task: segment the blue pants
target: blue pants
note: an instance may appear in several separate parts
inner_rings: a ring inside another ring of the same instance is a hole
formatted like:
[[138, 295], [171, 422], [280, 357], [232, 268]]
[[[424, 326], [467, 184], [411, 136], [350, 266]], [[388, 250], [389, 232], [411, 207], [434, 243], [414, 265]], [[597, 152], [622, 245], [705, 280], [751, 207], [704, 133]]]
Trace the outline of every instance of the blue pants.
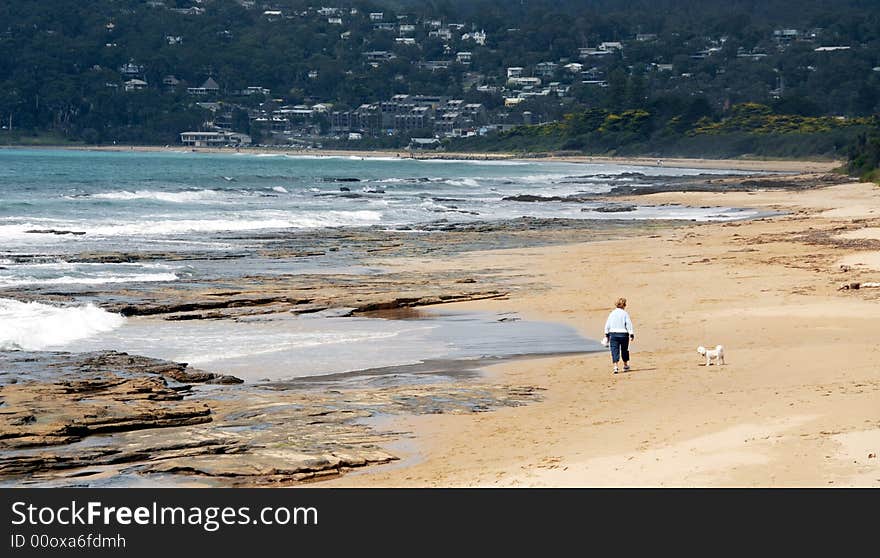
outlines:
[[621, 356], [623, 361], [627, 363], [630, 359], [629, 348], [629, 334], [625, 333], [609, 333], [609, 343], [612, 356], [612, 360], [615, 364], [619, 361]]

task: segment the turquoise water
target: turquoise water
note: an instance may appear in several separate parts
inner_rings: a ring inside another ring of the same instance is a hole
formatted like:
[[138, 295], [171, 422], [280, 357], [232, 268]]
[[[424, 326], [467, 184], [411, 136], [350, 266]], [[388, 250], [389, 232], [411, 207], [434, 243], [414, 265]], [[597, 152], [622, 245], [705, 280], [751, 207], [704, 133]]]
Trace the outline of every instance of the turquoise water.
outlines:
[[[494, 222], [523, 217], [578, 219], [652, 220], [657, 219], [726, 220], [748, 218], [752, 213], [734, 208], [697, 208], [641, 205], [623, 214], [591, 211], [604, 202], [518, 201], [504, 198], [526, 194], [560, 198], [605, 193], [617, 185], [650, 185], [655, 178], [707, 173], [698, 169], [512, 161], [461, 161], [382, 158], [291, 156], [280, 154], [212, 154], [183, 151], [142, 152], [0, 149], [0, 290], [16, 290], [18, 301], [0, 296], [0, 349], [49, 350], [117, 349], [176, 359], [238, 373], [259, 362], [275, 377], [337, 373], [368, 366], [409, 364], [426, 355], [431, 358], [465, 358], [520, 354], [505, 335], [517, 332], [529, 352], [561, 352], [596, 348], [570, 330], [493, 325], [493, 318], [439, 319], [430, 324], [350, 319], [285, 320], [270, 324], [165, 324], [120, 318], [85, 302], [100, 302], [100, 292], [126, 287], [147, 290], [186, 281], [207, 281], [265, 273], [313, 273], [318, 272], [381, 273], [364, 267], [342, 248], [316, 258], [267, 258], [258, 253], [285, 234], [366, 227], [422, 235], [434, 224]], [[158, 253], [158, 257], [111, 261], [82, 258], [83, 253]], [[483, 343], [454, 332], [478, 323], [493, 330]], [[308, 363], [300, 370], [278, 365], [293, 358]], [[73, 299], [63, 306], [44, 296], [45, 292]]]
[[[119, 152], [0, 149], [0, 267], [0, 286], [100, 284], [119, 282], [164, 282], [193, 273], [191, 269], [166, 263], [126, 265], [89, 265], [67, 261], [65, 254], [130, 250], [227, 252], [251, 247], [247, 237], [272, 231], [310, 231], [346, 227], [368, 227], [413, 231], [431, 223], [484, 222], [525, 217], [581, 219], [671, 219], [724, 220], [750, 217], [750, 213], [730, 208], [689, 208], [677, 206], [641, 206], [627, 213], [602, 213], [589, 211], [601, 203], [523, 202], [503, 199], [523, 194], [560, 197], [608, 192], [614, 185], [651, 183], [630, 173], [670, 176], [699, 174], [705, 170], [606, 165], [501, 161], [435, 161], [383, 158], [286, 156], [282, 154], [212, 154], [185, 152]], [[17, 262], [15, 254], [46, 257]]]
[[[420, 224], [441, 218], [458, 221], [480, 221], [525, 216], [586, 218], [578, 204], [541, 204], [506, 201], [502, 198], [525, 193], [558, 196], [607, 192], [614, 184], [638, 182], [632, 178], [615, 179], [615, 175], [638, 172], [670, 176], [706, 173], [702, 170], [606, 165], [496, 161], [440, 161], [243, 154], [208, 154], [184, 152], [99, 152], [54, 150], [0, 150], [0, 239], [12, 242], [45, 241], [40, 235], [26, 234], [25, 230], [47, 228], [86, 232], [90, 238], [153, 238], [225, 231], [370, 225], [393, 226]], [[636, 219], [661, 218], [723, 218], [715, 211], [669, 207], [660, 209], [647, 207], [622, 217]]]

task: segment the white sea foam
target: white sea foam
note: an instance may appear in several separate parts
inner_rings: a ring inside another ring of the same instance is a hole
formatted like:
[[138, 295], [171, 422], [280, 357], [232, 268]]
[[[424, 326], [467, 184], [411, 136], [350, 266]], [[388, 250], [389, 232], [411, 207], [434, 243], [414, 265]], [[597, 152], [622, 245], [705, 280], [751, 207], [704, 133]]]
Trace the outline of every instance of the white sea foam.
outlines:
[[73, 341], [86, 338], [97, 333], [110, 331], [122, 325], [126, 319], [120, 315], [107, 312], [91, 304], [72, 307], [61, 307], [35, 302], [24, 302], [8, 299], [0, 299], [0, 350], [42, 350], [63, 345]]
[[390, 177], [392, 178], [387, 178], [375, 180], [372, 182], [383, 183], [404, 183], [412, 181], [412, 179], [406, 178], [394, 177]]
[[272, 191], [278, 192], [279, 193], [289, 193], [288, 190], [281, 186], [274, 186], [276, 187], [272, 187]]
[[479, 187], [480, 185], [475, 179], [469, 178], [463, 178], [456, 180], [446, 180], [447, 184], [454, 186]]
[[565, 179], [569, 177], [569, 174], [552, 173], [548, 174], [538, 174], [497, 178], [496, 180], [503, 180], [521, 183], [538, 183], [543, 184], [550, 183]]
[[[15, 269], [50, 269], [65, 270], [69, 269], [74, 270], [80, 269], [105, 268], [109, 266], [116, 268], [134, 268], [153, 269], [170, 270], [174, 267], [166, 263], [144, 262], [118, 262], [114, 263], [94, 262], [70, 262], [65, 260], [44, 258], [40, 258], [33, 261], [28, 261], [21, 263], [17, 263], [10, 260], [5, 263], [15, 265]], [[0, 264], [4, 263], [1, 259]]]
[[179, 354], [175, 359], [201, 365], [221, 361], [284, 352], [294, 350], [301, 350], [321, 346], [372, 342], [399, 336], [400, 331], [381, 332], [349, 331], [345, 332], [284, 333], [280, 331], [273, 339], [271, 343], [260, 344], [258, 340], [246, 337], [248, 342], [230, 347], [228, 337], [219, 338], [205, 337], [200, 338], [200, 344], [210, 344], [215, 341], [218, 345], [208, 352]]
[[17, 277], [0, 277], [0, 286], [9, 287], [47, 285], [80, 284], [94, 285], [105, 284], [151, 282], [165, 282], [178, 280], [178, 276], [173, 273], [147, 273], [122, 276], [100, 276], [90, 277], [64, 276], [52, 278]]
[[354, 226], [371, 224], [379, 222], [383, 216], [380, 212], [365, 210], [361, 211], [337, 211], [311, 212], [294, 214], [283, 212], [271, 212], [271, 216], [250, 218], [194, 220], [190, 219], [151, 221], [142, 221], [128, 224], [95, 226], [87, 229], [88, 234], [99, 236], [160, 235], [196, 232], [209, 232], [296, 228], [306, 229], [337, 226]]
[[208, 201], [214, 201], [221, 197], [222, 193], [218, 191], [205, 189], [201, 190], [190, 190], [174, 192], [147, 190], [128, 191], [108, 192], [95, 194], [89, 197], [96, 199], [116, 200], [125, 201], [142, 199], [159, 201], [171, 203], [188, 203]]

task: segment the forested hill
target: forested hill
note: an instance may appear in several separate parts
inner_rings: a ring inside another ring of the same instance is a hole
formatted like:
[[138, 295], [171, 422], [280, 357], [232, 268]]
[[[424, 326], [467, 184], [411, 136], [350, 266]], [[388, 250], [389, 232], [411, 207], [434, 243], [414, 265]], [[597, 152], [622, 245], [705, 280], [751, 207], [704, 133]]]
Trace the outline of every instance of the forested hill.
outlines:
[[[182, 131], [214, 127], [246, 133], [267, 142], [282, 142], [293, 136], [338, 137], [340, 131], [405, 141], [412, 135], [458, 136], [522, 124], [570, 123], [591, 110], [619, 114], [627, 110], [645, 110], [654, 118], [664, 111], [663, 126], [673, 118], [681, 133], [720, 123], [738, 104], [757, 103], [773, 114], [817, 118], [865, 119], [880, 110], [880, 14], [876, 1], [760, 0], [444, 0], [304, 1], [282, 0], [10, 0], [0, 3], [0, 144], [24, 140], [31, 136], [89, 142], [174, 143]], [[442, 97], [480, 106], [479, 115], [438, 125], [446, 113], [436, 112], [413, 128], [400, 128], [379, 116], [377, 125], [355, 109], [366, 104], [384, 102], [399, 94]], [[344, 125], [333, 119], [333, 112], [353, 111]], [[590, 149], [576, 140], [569, 147]]]

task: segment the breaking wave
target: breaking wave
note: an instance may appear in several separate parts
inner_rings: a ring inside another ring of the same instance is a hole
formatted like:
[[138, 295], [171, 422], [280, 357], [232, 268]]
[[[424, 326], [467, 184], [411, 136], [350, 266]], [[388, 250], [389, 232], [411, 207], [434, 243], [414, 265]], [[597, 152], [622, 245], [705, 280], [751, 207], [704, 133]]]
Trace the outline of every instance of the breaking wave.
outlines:
[[91, 304], [82, 306], [64, 307], [35, 302], [22, 302], [10, 299], [0, 299], [0, 350], [27, 350], [34, 351], [62, 345], [100, 333], [115, 329], [123, 324], [125, 320], [123, 316], [105, 311]]

